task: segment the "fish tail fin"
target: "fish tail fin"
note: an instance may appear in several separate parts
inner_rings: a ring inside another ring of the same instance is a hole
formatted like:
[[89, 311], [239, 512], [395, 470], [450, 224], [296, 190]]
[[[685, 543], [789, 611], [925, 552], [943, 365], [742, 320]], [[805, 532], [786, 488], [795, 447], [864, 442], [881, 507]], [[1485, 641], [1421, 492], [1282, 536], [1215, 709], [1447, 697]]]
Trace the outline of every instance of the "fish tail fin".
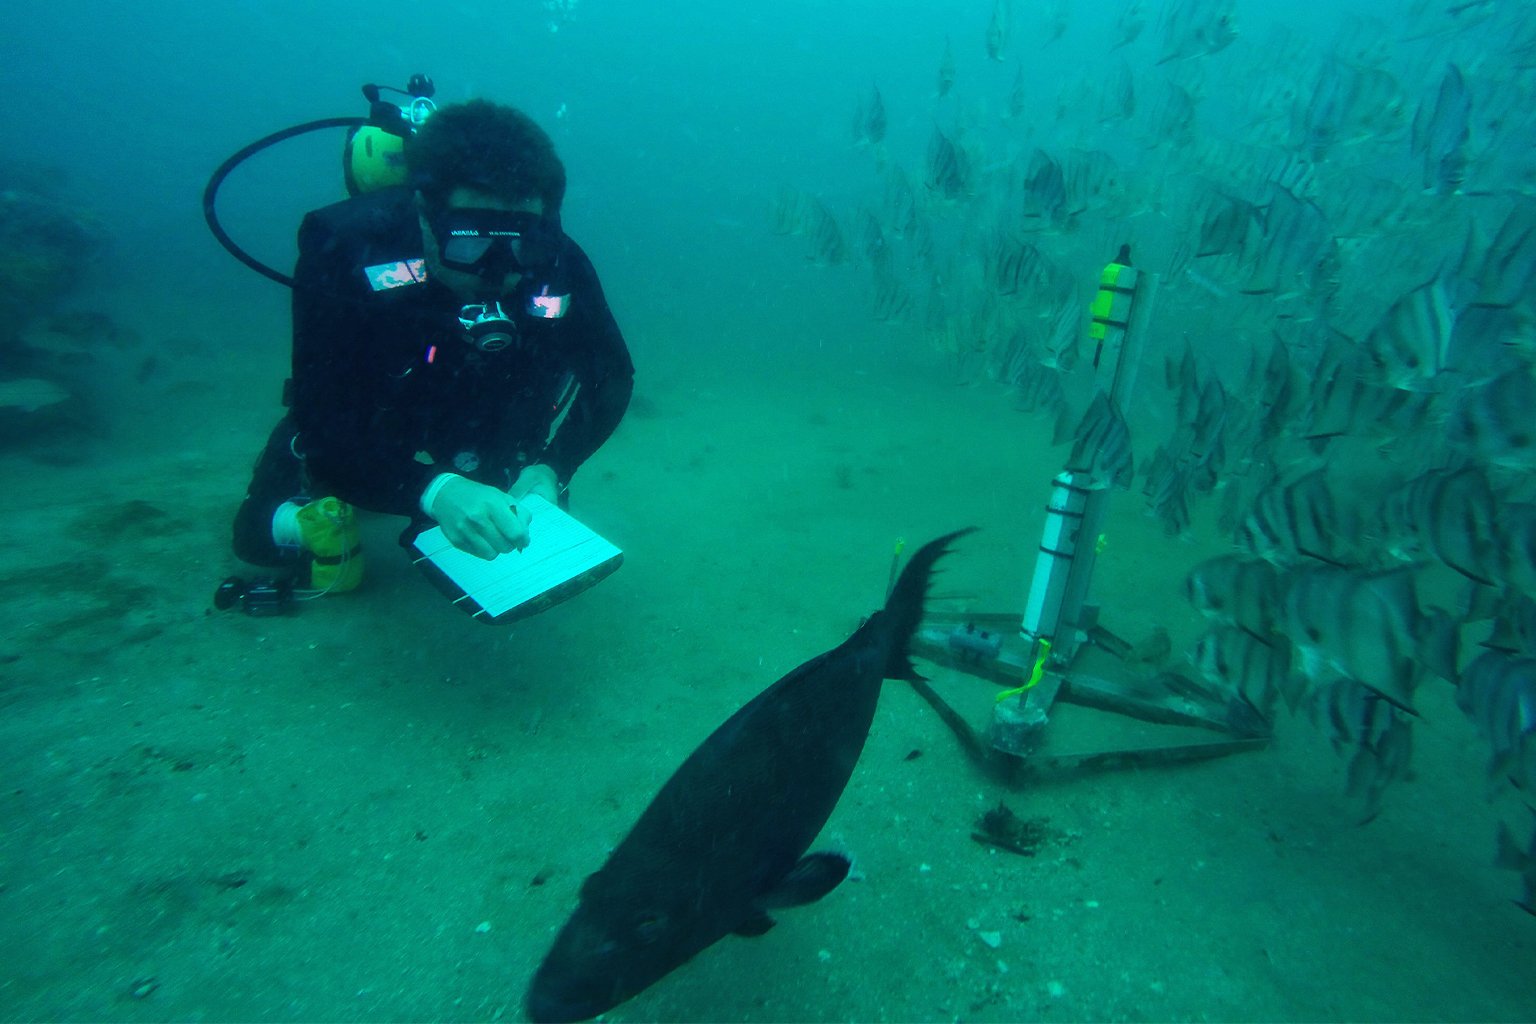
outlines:
[[1457, 668], [1459, 640], [1459, 623], [1447, 613], [1436, 609], [1426, 614], [1424, 628], [1418, 641], [1419, 655], [1426, 667], [1435, 674], [1453, 683], [1457, 682], [1459, 675]]
[[1500, 821], [1497, 837], [1497, 852], [1494, 865], [1502, 870], [1522, 871], [1527, 867], [1530, 860], [1529, 855], [1520, 848], [1512, 832], [1506, 824]]
[[909, 643], [922, 618], [925, 600], [931, 581], [934, 564], [949, 550], [948, 544], [975, 530], [971, 527], [947, 534], [924, 545], [910, 558], [891, 591], [881, 615], [885, 622], [889, 645], [884, 678], [912, 680], [921, 680], [910, 660]]

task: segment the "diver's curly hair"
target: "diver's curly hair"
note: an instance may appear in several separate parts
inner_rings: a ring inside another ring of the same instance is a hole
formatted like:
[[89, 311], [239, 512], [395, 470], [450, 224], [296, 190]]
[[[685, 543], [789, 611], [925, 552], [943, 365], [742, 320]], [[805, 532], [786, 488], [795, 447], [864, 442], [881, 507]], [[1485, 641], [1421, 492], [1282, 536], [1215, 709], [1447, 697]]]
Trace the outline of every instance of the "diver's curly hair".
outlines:
[[547, 213], [558, 214], [566, 188], [566, 172], [547, 133], [525, 114], [514, 108], [480, 99], [439, 107], [406, 143], [405, 154], [412, 182], [431, 206], [441, 206], [455, 187], [469, 187], [516, 203], [541, 198]]

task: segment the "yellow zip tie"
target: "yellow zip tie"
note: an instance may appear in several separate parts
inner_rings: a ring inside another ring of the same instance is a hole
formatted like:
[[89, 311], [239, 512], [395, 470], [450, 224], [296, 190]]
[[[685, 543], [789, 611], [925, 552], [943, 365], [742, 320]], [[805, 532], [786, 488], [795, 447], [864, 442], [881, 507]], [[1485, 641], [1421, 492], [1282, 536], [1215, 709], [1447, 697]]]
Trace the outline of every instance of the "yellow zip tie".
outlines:
[[1022, 686], [1003, 691], [996, 696], [995, 702], [999, 703], [1011, 697], [1019, 695], [1035, 687], [1041, 682], [1052, 645], [1050, 640], [1042, 638], [1038, 642], [1039, 652], [1032, 669], [1030, 677]]

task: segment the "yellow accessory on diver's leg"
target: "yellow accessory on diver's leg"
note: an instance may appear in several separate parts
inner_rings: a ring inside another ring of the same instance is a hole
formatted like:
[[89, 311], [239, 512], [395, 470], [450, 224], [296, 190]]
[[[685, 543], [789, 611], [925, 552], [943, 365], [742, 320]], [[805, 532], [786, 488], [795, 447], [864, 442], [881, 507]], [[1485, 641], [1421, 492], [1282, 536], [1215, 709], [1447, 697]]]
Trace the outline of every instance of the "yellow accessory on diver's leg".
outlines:
[[325, 497], [310, 502], [298, 511], [297, 516], [303, 546], [310, 554], [310, 588], [326, 593], [337, 593], [353, 590], [361, 583], [364, 566], [354, 508], [336, 497]]

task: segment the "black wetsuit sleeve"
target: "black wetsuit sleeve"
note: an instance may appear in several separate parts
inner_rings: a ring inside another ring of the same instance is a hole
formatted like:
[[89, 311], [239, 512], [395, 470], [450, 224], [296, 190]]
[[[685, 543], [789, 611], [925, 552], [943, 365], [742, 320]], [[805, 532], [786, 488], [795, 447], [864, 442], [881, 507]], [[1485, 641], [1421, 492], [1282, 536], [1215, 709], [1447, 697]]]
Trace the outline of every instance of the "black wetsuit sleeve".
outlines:
[[568, 485], [577, 468], [611, 436], [627, 410], [633, 390], [634, 366], [625, 342], [604, 295], [596, 273], [586, 255], [572, 245], [577, 287], [571, 313], [574, 340], [581, 354], [578, 376], [582, 386], [571, 408], [543, 453], [541, 461], [554, 469], [562, 485]]
[[368, 510], [411, 516], [419, 514], [419, 497], [436, 471], [416, 461], [414, 452], [382, 440], [378, 417], [384, 414], [378, 389], [385, 381], [370, 345], [369, 286], [358, 265], [358, 254], [320, 217], [310, 213], [301, 226], [293, 296], [292, 417], [298, 432], [297, 445], [318, 496], [331, 495]]

